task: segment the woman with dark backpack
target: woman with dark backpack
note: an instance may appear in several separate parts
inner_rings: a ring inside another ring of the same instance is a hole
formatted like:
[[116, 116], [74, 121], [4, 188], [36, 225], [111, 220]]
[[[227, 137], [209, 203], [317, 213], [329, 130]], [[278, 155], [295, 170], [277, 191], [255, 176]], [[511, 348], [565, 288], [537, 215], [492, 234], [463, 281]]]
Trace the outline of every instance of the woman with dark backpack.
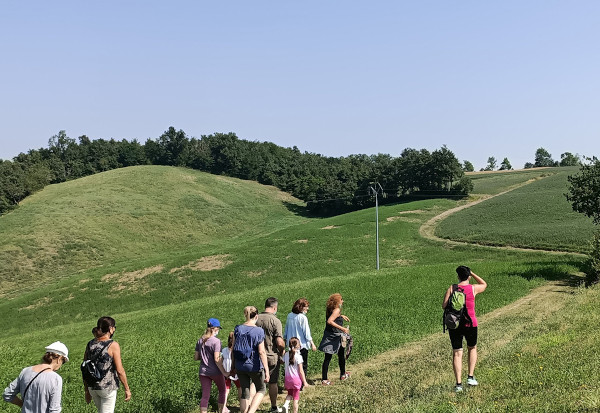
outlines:
[[[240, 382], [242, 393], [240, 401], [240, 413], [252, 413], [256, 412], [266, 392], [266, 384], [270, 380], [266, 351], [264, 342], [265, 336], [264, 330], [256, 325], [258, 318], [258, 310], [253, 306], [246, 306], [244, 310], [246, 322], [235, 327], [232, 347], [233, 353], [232, 371], [229, 375], [234, 375], [233, 371], [237, 372]], [[256, 391], [255, 395], [251, 399], [250, 394], [251, 382], [255, 385]]]
[[[3, 399], [20, 407], [22, 413], [41, 413], [52, 412], [57, 413], [61, 412], [62, 378], [56, 372], [64, 363], [68, 361], [68, 348], [58, 340], [46, 347], [46, 352], [42, 359], [42, 363], [34, 366], [28, 367], [22, 370], [18, 377], [4, 390]], [[16, 395], [21, 393], [21, 399]]]
[[[448, 288], [443, 299], [442, 308], [446, 309], [453, 293], [458, 292], [464, 295], [464, 304], [465, 310], [463, 315], [457, 328], [448, 329], [449, 335], [453, 350], [453, 368], [456, 381], [455, 392], [462, 392], [463, 390], [461, 377], [462, 373], [463, 340], [466, 339], [468, 350], [468, 375], [467, 384], [471, 386], [477, 386], [478, 382], [474, 377], [474, 371], [477, 359], [477, 330], [478, 324], [475, 312], [475, 296], [479, 293], [483, 292], [487, 287], [487, 283], [480, 277], [471, 271], [470, 267], [464, 266], [459, 266], [456, 270], [458, 277], [458, 284], [453, 285]], [[476, 284], [470, 284], [471, 277], [475, 280]]]
[[92, 399], [99, 413], [113, 413], [115, 408], [117, 392], [120, 381], [125, 389], [125, 401], [131, 400], [131, 392], [127, 380], [126, 374], [122, 364], [120, 347], [118, 343], [112, 339], [116, 329], [115, 320], [110, 317], [101, 317], [93, 331], [96, 337], [87, 344], [84, 356], [84, 361], [91, 361], [97, 374], [97, 378], [92, 378], [84, 372], [85, 401], [89, 404]]

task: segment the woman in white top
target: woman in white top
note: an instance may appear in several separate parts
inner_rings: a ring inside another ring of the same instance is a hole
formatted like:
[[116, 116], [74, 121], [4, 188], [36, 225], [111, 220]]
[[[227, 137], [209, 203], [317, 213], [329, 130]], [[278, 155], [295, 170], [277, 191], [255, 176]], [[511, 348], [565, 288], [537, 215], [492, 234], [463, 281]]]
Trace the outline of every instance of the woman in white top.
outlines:
[[308, 354], [309, 348], [316, 352], [317, 348], [312, 340], [311, 332], [306, 314], [309, 309], [309, 301], [305, 298], [300, 298], [293, 304], [292, 312], [288, 314], [284, 331], [284, 337], [288, 348], [290, 345], [290, 339], [293, 337], [297, 337], [300, 342], [300, 353], [303, 361], [302, 366], [305, 378], [307, 377], [308, 359]]
[[[46, 347], [46, 352], [42, 359], [42, 363], [34, 366], [28, 367], [22, 370], [18, 377], [4, 390], [3, 397], [5, 401], [12, 403], [20, 407], [22, 413], [61, 413], [62, 379], [56, 372], [68, 359], [68, 348], [58, 340]], [[21, 398], [16, 395], [20, 393]]]

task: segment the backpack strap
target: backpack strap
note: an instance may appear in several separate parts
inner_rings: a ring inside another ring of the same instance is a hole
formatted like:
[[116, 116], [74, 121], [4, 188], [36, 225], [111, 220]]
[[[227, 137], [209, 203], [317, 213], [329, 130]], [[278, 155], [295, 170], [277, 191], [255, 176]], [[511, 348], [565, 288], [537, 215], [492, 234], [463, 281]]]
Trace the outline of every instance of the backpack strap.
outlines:
[[23, 396], [23, 400], [25, 400], [25, 396], [28, 390], [31, 385], [40, 374], [47, 370], [48, 370], [52, 369], [48, 367], [49, 368], [46, 368], [37, 373], [37, 375], [30, 381], [22, 395]]
[[[102, 349], [92, 358], [88, 358], [87, 360], [91, 360], [94, 364], [98, 358], [108, 349], [113, 342], [113, 340], [107, 340], [106, 343]], [[88, 345], [86, 349], [86, 351], [88, 354], [89, 356], [89, 342]]]
[[452, 284], [451, 287], [451, 292], [448, 299], [447, 305], [443, 312], [442, 317], [443, 333], [445, 333], [447, 328], [446, 329], [445, 318], [446, 314], [448, 310], [448, 306], [450, 299], [452, 295], [458, 288], [458, 284]]

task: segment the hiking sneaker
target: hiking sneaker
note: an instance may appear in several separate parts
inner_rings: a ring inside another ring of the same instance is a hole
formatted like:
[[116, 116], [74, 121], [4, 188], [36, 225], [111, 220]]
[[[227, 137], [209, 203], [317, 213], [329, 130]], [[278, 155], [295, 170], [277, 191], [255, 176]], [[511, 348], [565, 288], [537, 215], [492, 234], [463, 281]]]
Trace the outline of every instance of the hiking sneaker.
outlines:
[[344, 375], [340, 376], [340, 380], [347, 380], [350, 376], [350, 372], [346, 372]]
[[271, 407], [270, 411], [269, 409], [269, 413], [281, 413], [283, 411], [282, 408], [279, 408], [275, 406], [273, 407]]
[[467, 384], [470, 386], [477, 386], [478, 384], [477, 380], [473, 377], [469, 378], [468, 377]]
[[456, 386], [455, 384], [454, 391], [457, 393], [459, 393], [463, 391], [463, 387], [462, 384], [457, 384]]
[[321, 384], [325, 386], [327, 386], [331, 385], [331, 382], [328, 380], [322, 380]]

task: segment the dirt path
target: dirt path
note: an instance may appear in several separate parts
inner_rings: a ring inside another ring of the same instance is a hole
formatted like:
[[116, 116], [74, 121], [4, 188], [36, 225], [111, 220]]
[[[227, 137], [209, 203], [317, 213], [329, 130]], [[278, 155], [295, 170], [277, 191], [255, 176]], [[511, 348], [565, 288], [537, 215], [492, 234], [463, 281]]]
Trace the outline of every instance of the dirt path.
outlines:
[[506, 250], [529, 252], [542, 252], [557, 255], [564, 255], [587, 256], [584, 254], [571, 252], [559, 251], [545, 250], [530, 248], [523, 248], [507, 246], [493, 246], [482, 244], [460, 241], [456, 241], [435, 236], [435, 230], [439, 223], [451, 215], [468, 208], [495, 197], [503, 195], [516, 189], [529, 184], [543, 178], [544, 177], [536, 177], [525, 182], [515, 185], [504, 191], [494, 195], [481, 195], [478, 199], [466, 203], [445, 211], [435, 216], [423, 224], [419, 229], [419, 234], [424, 238], [435, 241], [444, 243], [448, 245], [470, 245], [488, 248]]
[[[388, 351], [358, 364], [349, 363], [348, 369], [353, 372], [350, 381], [345, 383], [332, 379], [332, 386], [319, 386], [318, 377], [312, 377], [318, 384], [303, 392], [301, 401], [310, 411], [319, 412], [356, 411], [351, 406], [361, 404], [364, 412], [365, 402], [376, 411], [385, 406], [389, 407], [396, 406], [398, 411], [411, 410], [409, 399], [451, 392], [453, 380], [450, 345], [447, 335], [442, 333], [440, 324], [440, 331], [394, 350]], [[488, 356], [505, 347], [522, 334], [527, 334], [527, 329], [536, 325], [548, 318], [565, 306], [574, 288], [565, 282], [550, 282], [535, 289], [528, 295], [504, 307], [479, 317], [482, 328], [479, 335], [479, 362], [484, 362]], [[330, 368], [330, 375], [334, 376], [338, 370], [334, 359]]]

